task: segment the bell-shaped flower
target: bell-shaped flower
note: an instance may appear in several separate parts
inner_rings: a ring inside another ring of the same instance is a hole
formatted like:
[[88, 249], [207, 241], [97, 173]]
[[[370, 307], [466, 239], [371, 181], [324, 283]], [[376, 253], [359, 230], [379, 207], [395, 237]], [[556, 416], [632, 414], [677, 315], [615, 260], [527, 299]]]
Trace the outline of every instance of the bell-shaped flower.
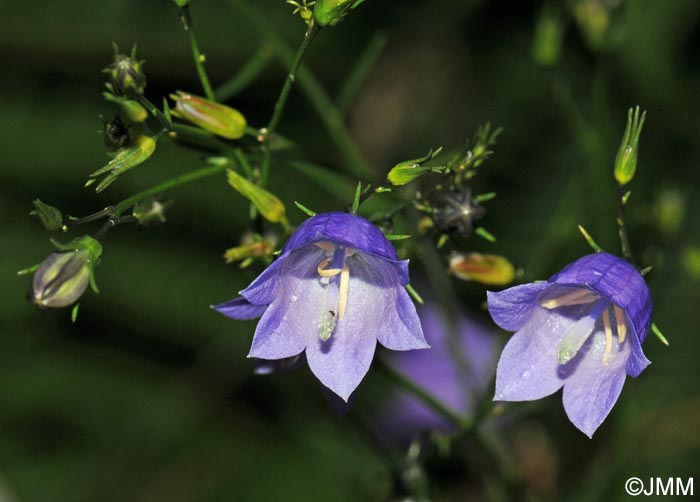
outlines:
[[637, 377], [649, 363], [642, 350], [642, 344], [650, 328], [652, 308], [651, 294], [643, 278], [636, 268], [623, 259], [603, 252], [585, 256], [567, 266], [547, 281], [524, 284], [496, 293], [488, 292], [488, 308], [495, 322], [505, 330], [516, 331], [503, 350], [497, 369], [495, 401], [524, 401], [540, 399], [563, 388], [563, 404], [569, 418], [575, 426], [590, 437], [606, 418], [619, 396], [627, 375]]
[[407, 260], [399, 261], [394, 249], [378, 228], [364, 218], [344, 213], [323, 213], [312, 217], [301, 224], [285, 245], [280, 256], [236, 298], [213, 308], [225, 315], [237, 319], [261, 318], [256, 329], [249, 357], [270, 360], [289, 358], [304, 352], [311, 370], [322, 383], [346, 401], [366, 374], [373, 358], [377, 341], [391, 350], [406, 350], [428, 348], [416, 310], [404, 287], [409, 283]]

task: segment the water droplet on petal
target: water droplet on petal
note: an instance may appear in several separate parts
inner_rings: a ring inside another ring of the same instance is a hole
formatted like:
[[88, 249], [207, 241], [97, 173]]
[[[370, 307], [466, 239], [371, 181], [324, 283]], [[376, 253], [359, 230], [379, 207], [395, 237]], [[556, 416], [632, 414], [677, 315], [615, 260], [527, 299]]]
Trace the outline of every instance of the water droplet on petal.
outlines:
[[295, 295], [291, 295], [290, 299], [290, 303], [291, 301], [292, 303], [297, 301], [298, 297]]
[[521, 379], [525, 380], [529, 380], [531, 376], [531, 372], [528, 370], [523, 370], [520, 375]]

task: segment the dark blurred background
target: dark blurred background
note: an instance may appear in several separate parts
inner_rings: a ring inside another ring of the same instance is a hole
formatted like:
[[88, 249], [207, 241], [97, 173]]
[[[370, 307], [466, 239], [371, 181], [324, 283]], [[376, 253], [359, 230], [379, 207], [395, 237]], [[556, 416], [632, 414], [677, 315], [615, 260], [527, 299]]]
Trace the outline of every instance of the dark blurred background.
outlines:
[[[82, 187], [87, 175], [106, 161], [98, 114], [110, 112], [100, 96], [114, 41], [125, 51], [137, 42], [148, 79], [147, 96], [156, 103], [176, 89], [201, 92], [176, 7], [168, 0], [35, 1], [3, 3], [0, 151], [0, 293], [0, 501], [313, 501], [385, 500], [392, 492], [392, 472], [350, 419], [336, 418], [307, 368], [271, 377], [252, 377], [253, 364], [246, 357], [255, 323], [230, 321], [207, 307], [231, 297], [260, 271], [223, 264], [221, 253], [237, 243], [247, 223], [247, 204], [219, 178], [204, 180], [168, 194], [175, 201], [166, 225], [140, 230], [127, 225], [109, 232], [97, 274], [101, 294], [86, 293], [77, 324], [71, 324], [68, 311], [40, 312], [24, 298], [30, 280], [14, 273], [43, 259], [51, 250], [46, 234], [29, 212], [35, 197], [75, 215], [85, 215], [172, 176], [202, 166], [202, 155], [162, 141], [152, 160], [120, 179], [102, 195]], [[700, 3], [693, 0], [577, 1], [561, 3], [562, 45], [557, 62], [546, 68], [532, 56], [535, 25], [544, 8], [540, 2], [422, 0], [390, 1], [369, 0], [337, 27], [320, 32], [305, 61], [333, 96], [372, 37], [383, 33], [388, 41], [348, 111], [348, 124], [378, 179], [396, 162], [424, 154], [432, 146], [460, 147], [483, 121], [505, 127], [494, 153], [475, 182], [477, 190], [499, 192], [482, 223], [499, 238], [495, 245], [473, 237], [470, 249], [507, 255], [528, 279], [545, 278], [589, 249], [575, 228], [582, 223], [605, 249], [617, 251], [616, 204], [612, 167], [630, 105], [648, 110], [628, 215], [633, 247], [642, 264], [655, 266], [647, 278], [655, 300], [654, 318], [672, 344], [667, 349], [651, 334], [644, 348], [653, 364], [636, 380], [628, 379], [618, 405], [591, 441], [567, 422], [558, 396], [541, 401], [498, 434], [529, 500], [624, 500], [624, 479], [696, 475], [700, 459], [699, 337], [700, 253], [700, 59]], [[256, 30], [231, 0], [193, 0], [191, 10], [214, 86], [228, 79], [270, 37]], [[280, 128], [315, 162], [342, 167], [337, 151], [302, 90], [294, 89]], [[340, 209], [352, 198], [352, 184], [329, 188], [275, 164], [270, 186], [286, 203], [293, 224], [304, 218], [291, 204], [296, 199], [318, 211]], [[253, 84], [229, 101], [255, 126], [266, 124], [287, 70], [274, 58]], [[249, 1], [264, 15], [269, 31], [295, 49], [303, 35], [304, 25], [281, 0]], [[434, 500], [468, 500], [479, 494], [480, 472], [467, 467], [457, 476], [436, 477]], [[387, 383], [371, 371], [356, 395], [359, 412], [371, 417], [373, 402], [388, 389]], [[464, 307], [483, 317], [484, 287], [473, 283], [456, 283]]]

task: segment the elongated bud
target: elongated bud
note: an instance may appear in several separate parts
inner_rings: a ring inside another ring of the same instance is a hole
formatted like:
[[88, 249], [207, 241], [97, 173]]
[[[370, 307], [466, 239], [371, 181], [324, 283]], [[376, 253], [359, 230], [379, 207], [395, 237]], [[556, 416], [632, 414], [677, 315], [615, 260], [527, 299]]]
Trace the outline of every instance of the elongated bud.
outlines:
[[284, 204], [274, 195], [263, 188], [256, 185], [232, 170], [228, 170], [227, 173], [228, 182], [232, 187], [251, 202], [265, 219], [271, 222], [287, 224]]
[[95, 182], [97, 177], [107, 174], [97, 186], [95, 190], [99, 193], [116, 180], [118, 176], [129, 170], [130, 170], [146, 161], [154, 153], [156, 146], [155, 140], [149, 136], [139, 135], [133, 139], [129, 145], [119, 150], [114, 157], [108, 164], [89, 175], [90, 178], [86, 184], [88, 186]]
[[114, 62], [103, 71], [109, 76], [108, 87], [114, 94], [132, 99], [137, 99], [143, 95], [146, 85], [146, 78], [143, 69], [144, 62], [136, 59], [136, 47], [134, 47], [130, 56], [118, 53], [118, 49], [115, 44], [115, 49]]
[[628, 112], [628, 119], [626, 129], [615, 160], [615, 165], [614, 174], [617, 181], [620, 185], [624, 185], [632, 180], [636, 172], [638, 152], [638, 144], [643, 125], [646, 117], [646, 112], [642, 112], [640, 117], [640, 109], [638, 105], [635, 109], [630, 108]]
[[57, 208], [44, 203], [41, 200], [37, 199], [33, 201], [33, 203], [35, 209], [29, 213], [31, 215], [36, 216], [40, 221], [43, 227], [48, 231], [54, 231], [60, 229], [63, 225], [63, 219], [61, 211]]
[[515, 276], [515, 271], [514, 267], [509, 260], [504, 257], [497, 255], [473, 253], [467, 254], [455, 254], [450, 258], [449, 267], [450, 272], [457, 277], [463, 280], [474, 281], [489, 285], [506, 285], [512, 282]]
[[103, 97], [108, 101], [116, 105], [125, 119], [130, 122], [135, 123], [143, 123], [148, 117], [148, 112], [141, 104], [134, 100], [120, 97], [108, 92], [103, 92]]
[[441, 172], [445, 168], [442, 166], [422, 166], [423, 163], [432, 159], [442, 151], [442, 146], [434, 151], [431, 149], [425, 156], [415, 159], [405, 161], [397, 164], [391, 169], [387, 175], [388, 181], [395, 186], [399, 186], [407, 184], [413, 181], [427, 172]]
[[361, 4], [365, 0], [317, 0], [314, 7], [313, 16], [319, 26], [335, 25], [346, 16], [349, 11]]
[[63, 250], [49, 255], [40, 265], [34, 274], [31, 293], [33, 303], [41, 307], [56, 308], [67, 307], [76, 301], [83, 294], [87, 287], [93, 281], [93, 269], [102, 252], [102, 248], [98, 241], [88, 236], [84, 236], [65, 246], [57, 244]]
[[245, 117], [236, 109], [193, 95], [179, 91], [169, 97], [175, 101], [175, 108], [171, 110], [171, 115], [190, 122], [203, 129], [219, 136], [229, 139], [238, 139], [244, 135], [247, 124]]

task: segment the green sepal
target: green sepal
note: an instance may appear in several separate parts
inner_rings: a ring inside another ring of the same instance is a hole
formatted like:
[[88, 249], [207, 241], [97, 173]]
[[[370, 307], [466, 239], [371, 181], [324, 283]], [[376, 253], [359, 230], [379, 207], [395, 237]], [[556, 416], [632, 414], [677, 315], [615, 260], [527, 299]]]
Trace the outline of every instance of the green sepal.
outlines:
[[96, 187], [96, 192], [101, 192], [117, 179], [121, 174], [134, 168], [143, 163], [151, 157], [156, 148], [156, 142], [152, 137], [144, 135], [139, 135], [133, 139], [129, 145], [117, 151], [114, 157], [108, 164], [89, 175], [89, 179], [84, 186], [89, 186], [95, 182], [95, 178], [106, 173], [108, 173]]

